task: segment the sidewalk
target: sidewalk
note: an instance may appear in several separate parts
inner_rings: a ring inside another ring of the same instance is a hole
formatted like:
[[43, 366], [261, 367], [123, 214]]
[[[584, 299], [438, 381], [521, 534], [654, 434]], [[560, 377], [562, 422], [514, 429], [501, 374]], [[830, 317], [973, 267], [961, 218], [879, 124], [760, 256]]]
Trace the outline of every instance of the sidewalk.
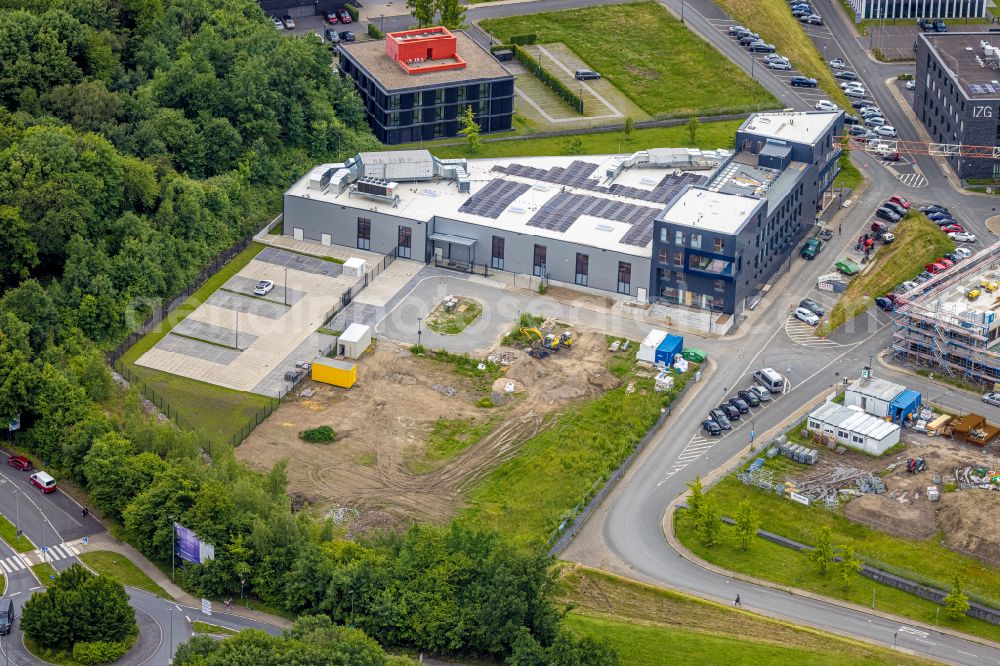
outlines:
[[[173, 600], [183, 605], [195, 608], [200, 608], [201, 600], [187, 593], [174, 583], [157, 567], [135, 548], [128, 544], [115, 539], [105, 532], [89, 537], [89, 544], [82, 548], [83, 552], [103, 550], [117, 553], [124, 556], [171, 596]], [[290, 627], [292, 623], [287, 619], [258, 611], [252, 610], [246, 607], [234, 605], [233, 609], [225, 612], [238, 616], [273, 625], [285, 629]]]

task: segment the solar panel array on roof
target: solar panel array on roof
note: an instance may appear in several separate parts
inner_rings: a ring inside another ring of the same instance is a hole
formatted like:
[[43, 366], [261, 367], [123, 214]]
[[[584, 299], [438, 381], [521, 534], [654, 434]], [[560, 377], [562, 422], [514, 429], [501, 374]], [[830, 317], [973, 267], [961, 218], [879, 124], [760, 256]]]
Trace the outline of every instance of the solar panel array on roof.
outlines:
[[596, 164], [575, 160], [567, 167], [554, 167], [548, 170], [519, 164], [493, 167], [493, 171], [569, 187], [664, 204], [668, 202], [682, 189], [687, 185], [700, 185], [707, 179], [703, 176], [688, 172], [666, 175], [650, 190], [617, 184], [613, 184], [609, 186], [601, 185], [597, 179], [591, 177], [600, 166]]
[[477, 215], [494, 219], [498, 218], [506, 208], [525, 192], [529, 190], [530, 186], [522, 183], [495, 178], [483, 188], [466, 200], [458, 210], [465, 213]]
[[560, 192], [543, 205], [528, 222], [528, 226], [564, 233], [583, 215], [631, 224], [632, 228], [621, 238], [622, 243], [643, 247], [651, 241], [653, 222], [660, 209], [597, 197], [566, 192]]
[[1000, 94], [1000, 87], [992, 83], [986, 83], [984, 84], [970, 84], [969, 88], [972, 94], [980, 95], [995, 94]]

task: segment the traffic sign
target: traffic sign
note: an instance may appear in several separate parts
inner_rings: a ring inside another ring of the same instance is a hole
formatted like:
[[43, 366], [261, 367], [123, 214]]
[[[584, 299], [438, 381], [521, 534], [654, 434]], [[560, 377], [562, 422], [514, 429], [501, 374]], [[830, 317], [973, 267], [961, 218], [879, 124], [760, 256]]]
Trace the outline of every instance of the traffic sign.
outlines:
[[750, 440], [751, 442], [754, 441], [756, 435], [755, 431], [751, 430], [750, 435]]
[[203, 598], [201, 602], [201, 609], [202, 613], [208, 616], [212, 616], [212, 604], [211, 600]]
[[82, 545], [87, 545], [89, 542], [89, 538], [87, 537], [83, 537], [81, 540]]
[[49, 549], [47, 546], [43, 546], [41, 550], [42, 553], [47, 553]]

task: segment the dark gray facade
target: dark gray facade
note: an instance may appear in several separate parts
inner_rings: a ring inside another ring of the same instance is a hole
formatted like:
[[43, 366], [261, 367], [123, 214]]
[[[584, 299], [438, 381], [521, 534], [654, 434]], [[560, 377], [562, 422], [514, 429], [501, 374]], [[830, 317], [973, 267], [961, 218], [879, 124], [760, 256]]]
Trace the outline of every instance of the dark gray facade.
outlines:
[[[838, 173], [837, 160], [842, 151], [834, 145], [834, 138], [843, 131], [843, 118], [841, 114], [823, 133], [816, 144], [776, 140], [747, 130], [748, 120], [737, 134], [736, 145], [740, 151], [718, 169], [724, 175], [730, 163], [761, 167], [779, 172], [763, 196], [749, 196], [755, 204], [745, 220], [731, 233], [670, 222], [670, 206], [655, 220], [650, 280], [653, 298], [669, 303], [731, 314], [742, 312], [779, 270], [787, 267], [798, 245], [814, 226], [818, 204]], [[727, 190], [714, 181], [704, 189]], [[680, 192], [671, 205], [676, 204], [688, 191]], [[731, 194], [736, 197], [749, 195]]]
[[[919, 35], [917, 43], [915, 85], [913, 107], [915, 113], [924, 125], [933, 142], [974, 146], [1000, 146], [1000, 86], [994, 86], [991, 81], [1000, 77], [1000, 71], [980, 66], [976, 60], [985, 61], [979, 41], [999, 37], [991, 33], [949, 33], [934, 35]], [[1000, 179], [1000, 160], [955, 155], [945, 158], [959, 177], [965, 179]], [[990, 91], [977, 93], [973, 90]]]
[[986, 0], [850, 0], [850, 4], [854, 11], [856, 21], [869, 20], [907, 18], [913, 19], [922, 18], [934, 19], [939, 18], [980, 18], [986, 16]]

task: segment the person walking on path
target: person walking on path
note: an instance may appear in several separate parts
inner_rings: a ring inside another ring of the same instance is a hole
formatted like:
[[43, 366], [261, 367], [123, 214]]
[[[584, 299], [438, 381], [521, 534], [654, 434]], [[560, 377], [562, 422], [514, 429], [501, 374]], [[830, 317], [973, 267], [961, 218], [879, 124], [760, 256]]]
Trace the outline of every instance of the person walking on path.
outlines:
[[734, 601], [734, 606], [742, 606], [740, 599], [740, 595], [738, 593]]

